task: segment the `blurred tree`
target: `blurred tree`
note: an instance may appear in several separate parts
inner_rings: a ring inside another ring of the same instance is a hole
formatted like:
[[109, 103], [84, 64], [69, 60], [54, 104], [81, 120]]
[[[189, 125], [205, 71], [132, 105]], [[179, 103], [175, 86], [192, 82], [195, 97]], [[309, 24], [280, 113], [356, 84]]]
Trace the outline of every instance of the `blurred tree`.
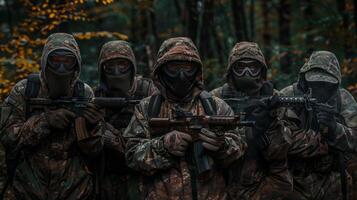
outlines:
[[290, 29], [291, 15], [291, 9], [290, 2], [285, 0], [280, 0], [279, 3], [278, 11], [279, 15], [279, 34], [280, 64], [281, 72], [285, 74], [289, 74], [291, 72], [290, 68], [292, 63], [290, 52], [291, 42], [291, 33]]
[[[0, 78], [0, 97], [3, 98], [10, 90], [16, 82], [26, 77], [31, 73], [39, 70], [39, 64], [42, 46], [44, 45], [45, 39], [50, 33], [60, 31], [69, 32], [67, 23], [71, 21], [80, 21], [84, 22], [91, 21], [86, 12], [85, 0], [58, 0], [54, 1], [44, 0], [40, 1], [22, 0], [17, 1], [13, 4], [20, 3], [24, 11], [24, 15], [19, 23], [15, 26], [11, 27], [12, 34], [8, 36], [8, 40], [3, 44], [0, 45], [0, 65], [1, 69]], [[94, 37], [112, 37], [112, 36], [124, 39], [128, 39], [125, 35], [118, 33], [113, 34], [105, 32], [89, 32], [82, 34], [76, 34], [77, 39], [86, 39]], [[113, 0], [96, 0], [97, 4], [106, 5], [112, 3]]]

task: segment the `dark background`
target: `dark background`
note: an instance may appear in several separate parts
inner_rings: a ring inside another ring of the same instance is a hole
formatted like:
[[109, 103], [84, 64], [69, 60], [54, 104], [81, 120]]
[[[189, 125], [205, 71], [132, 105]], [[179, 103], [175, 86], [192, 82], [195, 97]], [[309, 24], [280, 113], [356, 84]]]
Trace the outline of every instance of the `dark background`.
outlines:
[[254, 41], [260, 45], [271, 68], [269, 78], [273, 80], [277, 88], [280, 89], [296, 80], [298, 71], [313, 50], [328, 50], [334, 52], [339, 59], [343, 74], [343, 85], [353, 92], [357, 87], [357, 57], [356, 53], [357, 31], [356, 27], [357, 19], [357, 0], [326, 0], [322, 1], [312, 0], [275, 0], [271, 1], [259, 0], [159, 0], [154, 1], [140, 0], [51, 0], [0, 0], [0, 25], [1, 29], [0, 40], [0, 95], [5, 96], [16, 81], [25, 77], [30, 73], [39, 69], [38, 63], [44, 40], [49, 34], [57, 31], [75, 33], [80, 45], [84, 67], [81, 78], [94, 87], [97, 82], [97, 60], [101, 46], [108, 41], [116, 39], [125, 39], [132, 43], [139, 66], [139, 72], [148, 77], [155, 61], [156, 53], [162, 41], [168, 38], [178, 36], [188, 36], [196, 43], [204, 63], [207, 89], [212, 89], [222, 84], [229, 52], [236, 42], [243, 41]]

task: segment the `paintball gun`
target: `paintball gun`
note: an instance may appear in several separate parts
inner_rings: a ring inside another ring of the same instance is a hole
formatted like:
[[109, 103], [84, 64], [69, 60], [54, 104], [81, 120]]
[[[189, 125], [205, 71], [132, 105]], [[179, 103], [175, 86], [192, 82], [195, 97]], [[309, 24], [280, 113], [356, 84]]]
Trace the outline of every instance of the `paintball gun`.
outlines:
[[196, 167], [196, 173], [200, 175], [212, 169], [212, 165], [209, 161], [209, 158], [205, 151], [201, 141], [199, 141], [198, 135], [203, 127], [215, 131], [219, 134], [220, 132], [223, 138], [223, 133], [234, 129], [238, 126], [254, 126], [254, 122], [250, 121], [241, 121], [241, 118], [238, 116], [195, 116], [190, 112], [181, 112], [176, 111], [176, 117], [172, 119], [168, 118], [153, 118], [149, 119], [148, 123], [151, 131], [154, 135], [161, 135], [173, 130], [185, 132], [191, 134], [193, 141], [192, 149], [193, 155], [193, 162]]

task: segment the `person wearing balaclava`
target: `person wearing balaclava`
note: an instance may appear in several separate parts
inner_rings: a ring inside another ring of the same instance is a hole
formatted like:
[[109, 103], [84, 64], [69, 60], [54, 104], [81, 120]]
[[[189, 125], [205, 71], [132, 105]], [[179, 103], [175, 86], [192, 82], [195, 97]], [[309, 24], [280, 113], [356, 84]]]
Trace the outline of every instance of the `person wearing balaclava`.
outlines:
[[165, 40], [159, 50], [153, 74], [154, 81], [160, 92], [144, 99], [136, 106], [134, 115], [128, 127], [124, 133], [124, 137], [128, 139], [126, 150], [126, 158], [128, 166], [142, 174], [140, 185], [140, 199], [226, 199], [226, 182], [223, 171], [242, 156], [246, 145], [235, 132], [229, 132], [218, 134], [217, 130], [201, 129], [196, 142], [201, 143], [211, 168], [206, 169], [205, 173], [198, 174], [193, 158], [194, 141], [193, 136], [185, 132], [174, 130], [159, 134], [147, 126], [151, 117], [170, 118], [179, 117], [179, 113], [190, 113], [194, 116], [199, 115], [208, 115], [209, 112], [224, 116], [232, 116], [233, 113], [229, 106], [220, 99], [212, 96], [203, 89], [203, 66], [196, 47], [189, 38], [179, 37]]
[[[100, 162], [96, 171], [99, 185], [99, 193], [97, 198], [101, 200], [135, 199], [138, 187], [133, 180], [136, 178], [134, 172], [127, 167], [124, 154], [125, 141], [122, 135], [125, 129], [128, 125], [134, 111], [134, 106], [127, 106], [116, 108], [109, 108], [105, 109], [105, 131], [103, 136], [104, 146], [104, 150], [101, 157], [99, 158]], [[100, 97], [119, 97], [134, 100], [140, 100], [158, 91], [150, 79], [144, 78], [136, 74], [137, 69], [136, 65], [135, 56], [131, 48], [129, 42], [119, 40], [108, 42], [103, 45], [99, 58], [99, 63], [98, 67], [100, 79], [99, 84], [95, 91], [95, 96]]]
[[[357, 106], [356, 102], [350, 93], [346, 90], [341, 88], [341, 75], [339, 63], [335, 55], [328, 51], [317, 51], [312, 53], [309, 59], [300, 70], [299, 76], [297, 82], [281, 90], [281, 94], [285, 96], [298, 96], [305, 95], [316, 99], [319, 104], [308, 109], [304, 108], [294, 108], [292, 112], [287, 112], [286, 117], [291, 121], [295, 121], [298, 130], [294, 131], [292, 145], [289, 152], [289, 169], [294, 176], [294, 185], [297, 199], [350, 199], [357, 196], [357, 159], [356, 155], [357, 145]], [[353, 188], [351, 188], [351, 180], [350, 174], [352, 176]]]
[[[101, 129], [102, 114], [95, 105], [88, 103], [79, 116], [67, 108], [55, 107], [47, 107], [31, 109], [31, 105], [27, 104], [28, 91], [35, 97], [56, 100], [62, 98], [69, 98], [78, 96], [77, 86], [81, 85], [82, 98], [90, 99], [94, 96], [91, 88], [78, 80], [81, 68], [81, 59], [78, 45], [72, 35], [61, 33], [56, 33], [49, 36], [43, 50], [41, 62], [41, 71], [36, 80], [30, 78], [22, 80], [15, 85], [5, 101], [5, 107], [2, 111], [2, 122], [4, 126], [4, 134], [1, 141], [6, 150], [7, 159], [13, 161], [7, 163], [12, 174], [8, 174], [9, 183], [5, 199], [19, 199], [55, 200], [94, 199], [94, 185], [91, 172], [88, 170], [87, 159], [98, 154], [102, 150]], [[87, 134], [79, 139], [74, 127], [77, 120], [84, 122]], [[34, 83], [39, 83], [37, 90]]]
[[[226, 83], [222, 86], [211, 91], [212, 95], [223, 99], [230, 105], [238, 116], [242, 112], [246, 113], [245, 119], [257, 122], [254, 127], [247, 127], [239, 128], [239, 134], [246, 139], [248, 147], [244, 156], [240, 164], [236, 165], [230, 169], [231, 179], [228, 185], [229, 197], [232, 199], [267, 199], [286, 198], [292, 193], [292, 180], [287, 167], [287, 152], [290, 145], [290, 124], [278, 118], [276, 104], [277, 93], [270, 82], [266, 80], [266, 76], [268, 67], [265, 61], [264, 55], [257, 44], [252, 42], [239, 42], [233, 48], [228, 59], [228, 67], [226, 73]], [[270, 101], [262, 101], [255, 99], [237, 105], [227, 99], [233, 98], [258, 97], [274, 96]]]

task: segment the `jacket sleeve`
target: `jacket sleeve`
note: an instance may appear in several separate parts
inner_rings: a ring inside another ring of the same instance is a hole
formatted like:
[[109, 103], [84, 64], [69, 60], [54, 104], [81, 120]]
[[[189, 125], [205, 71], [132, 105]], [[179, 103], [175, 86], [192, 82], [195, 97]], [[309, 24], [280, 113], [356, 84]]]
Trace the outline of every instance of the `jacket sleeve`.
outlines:
[[25, 147], [31, 147], [39, 144], [41, 140], [48, 136], [50, 133], [49, 129], [49, 125], [43, 113], [31, 116], [30, 118], [26, 119], [25, 112], [25, 91], [27, 80], [22, 80], [15, 85], [9, 95], [5, 100], [2, 111], [1, 118], [1, 126], [4, 132], [2, 138], [1, 136], [1, 141], [5, 148], [9, 150], [14, 151], [24, 150]]
[[146, 174], [151, 175], [160, 170], [167, 169], [171, 167], [175, 162], [175, 160], [171, 154], [164, 148], [163, 140], [163, 136], [152, 136], [148, 128], [147, 114], [147, 110], [149, 102], [149, 98], [143, 99], [135, 108], [134, 114], [127, 128], [124, 133], [124, 136], [127, 141], [126, 147], [126, 151], [125, 156], [129, 167], [135, 170], [140, 171]]
[[340, 116], [341, 120], [337, 125], [337, 129], [332, 137], [327, 137], [327, 143], [332, 147], [338, 149], [342, 151], [353, 152], [357, 152], [357, 103], [353, 97], [348, 91], [344, 89], [340, 89], [341, 99], [341, 107]]
[[[239, 133], [235, 130], [231, 130], [226, 133], [224, 133], [224, 138], [225, 144], [223, 148], [219, 151], [215, 157], [217, 159], [218, 159], [223, 167], [228, 167], [228, 166], [242, 157], [244, 153], [247, 146], [246, 142], [243, 140]], [[234, 116], [234, 113], [228, 104], [227, 104], [222, 100], [216, 97], [214, 97], [217, 107], [217, 115], [226, 116]]]

